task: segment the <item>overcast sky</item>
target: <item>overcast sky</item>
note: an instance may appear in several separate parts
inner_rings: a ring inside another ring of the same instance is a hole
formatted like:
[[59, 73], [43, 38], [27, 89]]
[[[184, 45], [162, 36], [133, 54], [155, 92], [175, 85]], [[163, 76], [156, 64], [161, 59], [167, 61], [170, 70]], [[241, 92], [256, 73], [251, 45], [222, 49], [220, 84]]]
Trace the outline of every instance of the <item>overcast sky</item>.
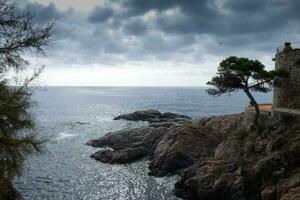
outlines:
[[300, 21], [300, 0], [16, 0], [22, 9], [29, 10], [36, 13], [36, 23], [45, 23], [56, 20], [55, 36], [56, 43], [50, 48], [46, 57], [29, 58], [33, 66], [47, 65], [40, 81], [47, 85], [66, 85], [161, 86], [203, 86], [216, 71], [219, 61], [231, 55], [248, 57], [261, 60], [270, 69], [274, 67], [272, 59], [278, 46], [282, 45], [285, 41], [290, 41], [300, 48]]

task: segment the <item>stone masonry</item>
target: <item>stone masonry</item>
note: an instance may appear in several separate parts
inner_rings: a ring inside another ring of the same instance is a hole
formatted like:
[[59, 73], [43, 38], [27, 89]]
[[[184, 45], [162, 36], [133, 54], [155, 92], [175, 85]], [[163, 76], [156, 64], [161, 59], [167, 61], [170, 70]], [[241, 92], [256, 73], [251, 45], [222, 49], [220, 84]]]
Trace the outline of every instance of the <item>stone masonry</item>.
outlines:
[[290, 43], [286, 43], [284, 48], [282, 52], [277, 53], [275, 57], [275, 69], [283, 69], [287, 70], [290, 74], [288, 78], [283, 81], [282, 82], [280, 87], [275, 87], [273, 94], [273, 108], [278, 108], [300, 109], [300, 49], [293, 49], [290, 45]]

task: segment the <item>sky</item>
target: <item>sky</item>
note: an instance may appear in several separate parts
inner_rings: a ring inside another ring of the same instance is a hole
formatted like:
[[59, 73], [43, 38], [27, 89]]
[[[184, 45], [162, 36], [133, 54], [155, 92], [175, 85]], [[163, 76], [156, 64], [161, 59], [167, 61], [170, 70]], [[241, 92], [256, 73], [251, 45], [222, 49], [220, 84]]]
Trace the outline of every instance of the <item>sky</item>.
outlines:
[[36, 14], [35, 23], [44, 24], [55, 20], [55, 42], [48, 50], [46, 56], [28, 57], [32, 68], [44, 65], [47, 66], [40, 78], [42, 83], [46, 85], [91, 86], [204, 86], [216, 72], [219, 62], [229, 56], [237, 56], [260, 60], [269, 69], [274, 68], [273, 58], [276, 52], [276, 48], [282, 45], [287, 41], [292, 42], [292, 45], [300, 47], [300, 0], [294, 0], [15, 0], [21, 9], [32, 12]]

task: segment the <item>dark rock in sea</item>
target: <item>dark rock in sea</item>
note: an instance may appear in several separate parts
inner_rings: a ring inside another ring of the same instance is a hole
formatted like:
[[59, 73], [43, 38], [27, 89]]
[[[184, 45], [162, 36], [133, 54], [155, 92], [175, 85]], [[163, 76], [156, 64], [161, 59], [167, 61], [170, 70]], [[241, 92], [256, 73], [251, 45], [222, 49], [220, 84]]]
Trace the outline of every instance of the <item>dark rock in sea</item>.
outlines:
[[102, 162], [114, 164], [121, 163], [127, 163], [132, 162], [147, 156], [151, 155], [154, 149], [161, 138], [165, 133], [169, 131], [169, 128], [163, 126], [158, 128], [150, 127], [145, 127], [133, 129], [123, 130], [115, 132], [109, 133], [105, 136], [101, 138], [89, 141], [87, 144], [96, 147], [102, 147], [100, 148], [109, 147], [114, 150], [110, 150], [105, 149], [95, 153], [91, 157]]
[[[89, 141], [87, 144], [95, 147], [99, 147], [103, 148], [107, 147], [112, 148], [98, 151], [90, 157], [102, 162], [114, 164], [119, 163], [129, 163], [147, 157], [150, 159], [149, 168], [150, 170], [149, 175], [161, 176], [170, 175], [181, 172], [181, 170], [192, 165], [194, 162], [204, 160], [213, 157], [214, 151], [218, 144], [222, 141], [228, 130], [240, 122], [237, 120], [227, 124], [228, 116], [219, 117], [218, 119], [213, 118], [209, 118], [197, 120], [189, 120], [188, 117], [183, 118], [183, 116], [171, 113], [159, 114], [159, 111], [148, 111], [134, 112], [139, 114], [128, 114], [130, 119], [137, 118], [132, 116], [138, 116], [140, 120], [142, 115], [151, 117], [143, 117], [143, 119], [153, 120], [159, 118], [156, 116], [164, 116], [159, 119], [172, 119], [172, 121], [166, 122], [155, 122], [146, 127], [119, 131], [110, 133], [101, 138]], [[241, 118], [240, 115], [234, 115], [230, 118]], [[141, 113], [149, 113], [147, 114], [140, 114]], [[180, 118], [175, 118], [176, 115]], [[214, 127], [217, 126], [218, 130]]]
[[129, 148], [118, 150], [105, 149], [97, 152], [90, 156], [93, 158], [104, 163], [118, 164], [127, 163], [140, 159], [146, 156], [147, 154], [147, 149], [142, 147], [138, 147], [136, 148]]
[[164, 176], [176, 174], [180, 175], [180, 179], [175, 185], [175, 194], [183, 199], [220, 200], [296, 200], [300, 199], [300, 132], [299, 121], [289, 121], [288, 123], [270, 124], [258, 135], [244, 128], [243, 114], [227, 115], [193, 120], [181, 117], [172, 119], [171, 115], [167, 114], [166, 120], [161, 120], [163, 115], [156, 111], [145, 111], [147, 114], [130, 114], [126, 119], [143, 119], [151, 122], [149, 126], [128, 130], [117, 131], [95, 140], [91, 140], [88, 144], [95, 147], [110, 147], [99, 151], [91, 156], [97, 160], [108, 163], [127, 163], [146, 158], [150, 160], [149, 165], [150, 175], [159, 176]]
[[190, 117], [185, 115], [181, 115], [173, 113], [168, 112], [163, 114], [158, 111], [154, 110], [147, 110], [143, 111], [138, 111], [128, 114], [121, 115], [114, 118], [114, 120], [119, 120], [121, 119], [133, 121], [140, 121], [159, 122], [169, 122], [178, 119], [191, 119]]

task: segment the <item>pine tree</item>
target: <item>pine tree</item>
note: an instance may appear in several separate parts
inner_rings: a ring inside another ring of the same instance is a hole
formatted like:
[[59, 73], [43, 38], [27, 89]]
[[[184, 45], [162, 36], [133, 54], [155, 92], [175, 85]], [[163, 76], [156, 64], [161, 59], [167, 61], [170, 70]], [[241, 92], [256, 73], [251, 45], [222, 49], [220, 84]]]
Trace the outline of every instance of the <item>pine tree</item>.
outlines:
[[254, 106], [256, 114], [253, 123], [257, 127], [259, 122], [260, 112], [259, 107], [257, 102], [251, 92], [269, 92], [273, 86], [279, 86], [278, 81], [276, 84], [276, 78], [279, 77], [284, 78], [289, 76], [288, 72], [284, 70], [273, 70], [269, 71], [265, 70], [265, 66], [261, 62], [257, 60], [251, 60], [247, 58], [241, 58], [232, 56], [223, 60], [219, 65], [217, 75], [212, 78], [207, 84], [215, 87], [207, 90], [208, 94], [215, 96], [222, 95], [220, 94], [235, 92], [240, 90], [244, 91], [247, 96], [250, 100], [252, 106]]
[[29, 64], [28, 60], [24, 59], [24, 55], [30, 53], [44, 54], [46, 49], [52, 42], [51, 37], [53, 30], [53, 23], [42, 25], [34, 22], [34, 15], [29, 12], [19, 13], [15, 4], [8, 0], [0, 0], [0, 199], [9, 198], [7, 197], [11, 179], [16, 176], [21, 174], [24, 162], [27, 156], [33, 153], [43, 153], [45, 139], [38, 139], [35, 129], [35, 123], [32, 115], [30, 109], [34, 104], [31, 99], [33, 89], [30, 85], [33, 80], [37, 78], [41, 71], [41, 68], [35, 72], [32, 77], [28, 78], [17, 84], [12, 84], [12, 78], [8, 78], [8, 74], [14, 74], [14, 78], [19, 77]]

